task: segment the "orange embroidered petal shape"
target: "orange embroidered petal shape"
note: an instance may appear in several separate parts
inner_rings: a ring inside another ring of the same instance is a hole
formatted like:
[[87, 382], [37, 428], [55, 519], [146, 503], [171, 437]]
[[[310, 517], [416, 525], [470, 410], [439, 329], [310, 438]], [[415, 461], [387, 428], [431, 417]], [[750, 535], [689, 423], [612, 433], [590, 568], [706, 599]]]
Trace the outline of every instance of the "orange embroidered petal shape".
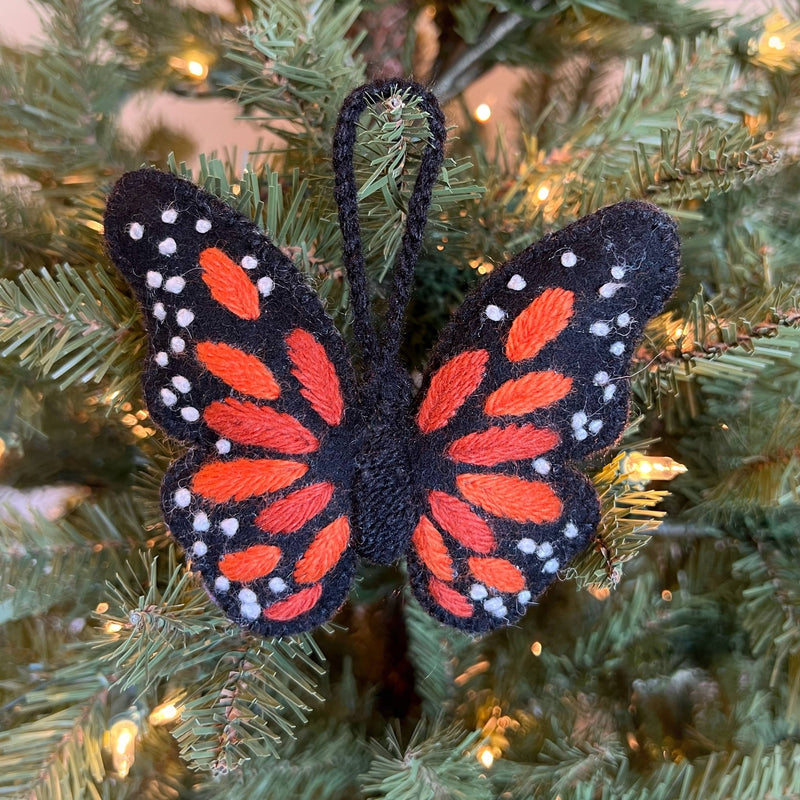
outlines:
[[275, 568], [281, 557], [281, 551], [278, 547], [267, 545], [255, 545], [243, 551], [226, 554], [219, 562], [220, 570], [225, 577], [240, 582], [248, 582], [267, 575]]
[[201, 466], [192, 481], [192, 490], [204, 497], [218, 503], [226, 502], [231, 500], [240, 501], [248, 498], [273, 492], [286, 487], [304, 475], [309, 468], [306, 464], [286, 460], [264, 459], [237, 459], [229, 461], [212, 461]]
[[455, 616], [462, 617], [469, 617], [473, 615], [473, 606], [465, 597], [449, 586], [435, 578], [431, 578], [428, 585], [428, 589], [431, 596], [438, 605]]
[[453, 565], [445, 544], [440, 533], [424, 514], [420, 520], [412, 536], [412, 542], [420, 559], [435, 577], [445, 581], [453, 581]]
[[255, 524], [265, 532], [279, 534], [294, 532], [298, 530], [315, 516], [323, 511], [328, 504], [333, 494], [334, 486], [328, 482], [322, 482], [305, 487], [289, 494], [285, 497], [276, 501], [261, 511], [255, 519]]
[[297, 562], [294, 573], [295, 580], [300, 583], [309, 583], [318, 581], [332, 569], [339, 561], [349, 542], [350, 534], [349, 522], [347, 516], [342, 516], [319, 531], [301, 559]]
[[502, 592], [519, 592], [525, 588], [525, 580], [520, 570], [509, 561], [499, 558], [485, 558], [469, 557], [468, 562], [470, 571], [480, 581], [490, 587]]
[[222, 342], [216, 343], [206, 341], [197, 343], [196, 350], [198, 359], [210, 372], [236, 391], [259, 399], [274, 400], [280, 396], [280, 389], [272, 373], [257, 357]]
[[494, 416], [519, 416], [550, 405], [566, 396], [572, 389], [572, 379], [554, 371], [533, 372], [520, 378], [505, 382], [487, 398], [484, 408], [487, 414]]
[[466, 400], [479, 386], [484, 376], [489, 355], [487, 350], [476, 350], [459, 354], [438, 369], [433, 375], [424, 399], [417, 413], [417, 424], [422, 433], [429, 433], [445, 426], [461, 407]]
[[214, 299], [238, 317], [248, 320], [258, 319], [260, 315], [260, 307], [258, 290], [242, 267], [234, 262], [224, 252], [217, 248], [209, 248], [202, 251], [199, 256], [199, 264], [203, 270], [202, 278]]
[[315, 584], [296, 593], [281, 601], [275, 603], [264, 610], [263, 615], [269, 619], [277, 621], [288, 621], [309, 611], [316, 605], [322, 593], [322, 584]]
[[536, 298], [517, 316], [512, 325], [507, 339], [505, 351], [508, 359], [515, 362], [531, 358], [537, 355], [544, 345], [553, 340], [566, 328], [573, 313], [574, 292], [559, 288], [551, 288], [545, 290]]
[[518, 425], [512, 424], [504, 428], [495, 426], [481, 432], [469, 434], [454, 441], [447, 450], [448, 457], [456, 461], [483, 466], [493, 466], [507, 461], [532, 459], [553, 448], [560, 442], [560, 436], [553, 430], [536, 428], [532, 425]]
[[532, 522], [538, 524], [557, 520], [562, 514], [562, 504], [548, 484], [538, 481], [528, 481], [514, 476], [485, 474], [460, 474], [456, 480], [459, 491], [469, 502], [482, 508], [497, 517], [506, 518], [519, 522]]
[[344, 404], [339, 380], [334, 367], [322, 345], [308, 332], [298, 328], [291, 332], [286, 338], [289, 357], [294, 366], [292, 373], [302, 385], [300, 392], [324, 421], [333, 426], [341, 424], [344, 413]]
[[222, 436], [238, 443], [257, 446], [287, 454], [300, 454], [313, 452], [318, 449], [319, 443], [316, 437], [291, 415], [278, 412], [268, 406], [261, 406], [251, 402], [228, 398], [223, 401], [215, 401], [208, 406], [204, 413], [204, 420], [209, 427]]
[[465, 547], [482, 554], [487, 554], [495, 548], [495, 540], [491, 529], [485, 521], [472, 511], [466, 503], [446, 493], [439, 491], [430, 491], [429, 496], [429, 501], [432, 514], [437, 523], [449, 534]]

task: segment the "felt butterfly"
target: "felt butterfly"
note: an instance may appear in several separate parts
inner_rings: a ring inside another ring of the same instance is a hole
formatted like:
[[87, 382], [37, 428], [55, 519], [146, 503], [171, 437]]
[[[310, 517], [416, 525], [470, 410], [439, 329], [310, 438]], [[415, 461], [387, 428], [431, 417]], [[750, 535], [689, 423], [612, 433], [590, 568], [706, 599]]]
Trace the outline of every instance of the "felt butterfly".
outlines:
[[[294, 264], [248, 220], [191, 183], [150, 169], [123, 175], [108, 200], [105, 228], [109, 251], [143, 307], [149, 343], [143, 379], [145, 398], [154, 422], [190, 449], [168, 469], [161, 490], [165, 520], [217, 603], [233, 621], [265, 636], [305, 631], [329, 619], [346, 600], [359, 556], [381, 564], [406, 556], [412, 591], [423, 606], [440, 621], [475, 633], [515, 622], [592, 538], [600, 515], [593, 485], [569, 464], [614, 443], [627, 420], [630, 360], [645, 323], [659, 311], [677, 281], [679, 249], [674, 223], [654, 206], [628, 201], [598, 211], [530, 247], [495, 271], [464, 302], [434, 348], [418, 393], [398, 358], [403, 316], [445, 140], [444, 120], [435, 98], [422, 88], [398, 79], [360, 87], [344, 103], [334, 139], [334, 169], [355, 333], [363, 365], [358, 378], [343, 339]], [[405, 92], [415, 93], [428, 116], [430, 135], [409, 204], [407, 226], [395, 268], [394, 289], [380, 336], [372, 322], [361, 248], [353, 158], [356, 124], [367, 104]]]

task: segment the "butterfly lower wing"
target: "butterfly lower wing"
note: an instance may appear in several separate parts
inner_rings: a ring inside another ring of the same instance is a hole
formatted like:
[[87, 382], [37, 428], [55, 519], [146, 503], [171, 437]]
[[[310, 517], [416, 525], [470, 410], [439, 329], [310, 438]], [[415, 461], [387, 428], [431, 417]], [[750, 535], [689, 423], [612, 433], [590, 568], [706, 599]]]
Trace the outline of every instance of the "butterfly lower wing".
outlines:
[[415, 410], [417, 459], [427, 483], [421, 490], [428, 500], [413, 538], [408, 561], [416, 595], [435, 617], [469, 630], [481, 631], [509, 623], [524, 613], [525, 603], [535, 599], [592, 537], [598, 520], [598, 502], [593, 487], [568, 464], [611, 445], [621, 433], [628, 415], [630, 359], [646, 322], [658, 312], [678, 281], [678, 242], [674, 225], [666, 215], [646, 203], [626, 202], [601, 210], [530, 247], [496, 271], [469, 297], [442, 336], [433, 354]]
[[142, 382], [150, 415], [169, 435], [192, 446], [185, 457], [171, 466], [162, 486], [162, 504], [167, 524], [201, 574], [211, 595], [235, 621], [268, 636], [302, 631], [327, 620], [346, 598], [354, 570], [349, 531], [354, 433], [357, 429], [354, 378], [343, 341], [318, 300], [289, 259], [241, 215], [186, 181], [148, 169], [123, 176], [108, 201], [105, 228], [110, 253], [143, 307], [149, 345]]

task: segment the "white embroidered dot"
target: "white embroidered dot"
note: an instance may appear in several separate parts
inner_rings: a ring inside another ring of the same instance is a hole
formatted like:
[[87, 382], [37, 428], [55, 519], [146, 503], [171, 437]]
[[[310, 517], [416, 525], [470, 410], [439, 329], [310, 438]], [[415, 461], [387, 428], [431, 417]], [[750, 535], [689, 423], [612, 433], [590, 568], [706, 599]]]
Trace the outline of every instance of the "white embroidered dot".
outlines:
[[526, 554], [531, 554], [535, 552], [537, 544], [532, 539], [528, 538], [523, 538], [518, 541], [517, 547], [520, 551]]
[[258, 266], [258, 262], [256, 258], [250, 255], [244, 257], [241, 261], [241, 266], [245, 269], [250, 270], [254, 269]]
[[544, 476], [549, 474], [551, 470], [551, 466], [550, 462], [545, 459], [541, 458], [536, 458], [533, 463], [534, 470], [539, 474]]
[[166, 352], [160, 351], [155, 355], [154, 359], [157, 364], [162, 367], [166, 367], [169, 362], [169, 358]]
[[182, 488], [175, 491], [173, 495], [173, 500], [178, 507], [185, 508], [191, 503], [191, 494], [189, 490], [185, 488]]
[[594, 434], [599, 433], [603, 426], [603, 421], [599, 419], [595, 419], [590, 422], [588, 426], [589, 431]]
[[572, 539], [577, 537], [579, 533], [578, 529], [574, 522], [570, 521], [564, 527], [562, 531], [565, 538]]
[[610, 327], [606, 322], [600, 321], [596, 321], [591, 325], [590, 330], [591, 333], [596, 336], [603, 337], [608, 335], [610, 331]]
[[562, 265], [569, 268], [574, 267], [577, 263], [577, 258], [573, 251], [565, 251], [561, 256], [560, 260]]
[[506, 312], [502, 309], [495, 305], [489, 304], [485, 309], [485, 315], [491, 320], [496, 322], [501, 320], [506, 317]]
[[251, 590], [247, 588], [242, 588], [238, 594], [238, 598], [242, 604], [251, 604], [256, 602], [257, 600], [255, 593]]
[[507, 287], [515, 291], [520, 291], [526, 288], [527, 284], [525, 280], [518, 274], [516, 274], [511, 277], [507, 284]]
[[560, 565], [558, 559], [553, 558], [546, 562], [543, 567], [542, 571], [546, 573], [552, 574], [558, 571]]
[[208, 220], [203, 218], [196, 221], [195, 226], [195, 230], [200, 233], [204, 233], [208, 232], [211, 228], [211, 222]]
[[497, 617], [505, 617], [507, 614], [507, 609], [499, 596], [485, 602], [484, 607], [488, 612]]
[[616, 356], [620, 356], [624, 353], [625, 347], [624, 343], [621, 341], [617, 341], [612, 344], [609, 349], [612, 354]]
[[503, 600], [501, 596], [496, 596], [485, 600], [483, 605], [487, 611], [492, 612], [500, 608], [503, 604]]
[[160, 395], [163, 403], [168, 407], [174, 406], [177, 402], [177, 395], [168, 388], [162, 388], [160, 391]]
[[177, 375], [172, 378], [172, 384], [178, 391], [182, 393], [188, 393], [191, 389], [191, 384], [188, 379], [181, 375]]
[[529, 603], [531, 600], [531, 592], [527, 590], [523, 590], [517, 594], [517, 599], [519, 603], [524, 605]]
[[538, 545], [536, 549], [536, 553], [537, 557], [543, 560], [550, 558], [553, 554], [553, 548], [551, 542], [543, 542], [542, 544]]
[[153, 316], [160, 321], [165, 321], [167, 314], [163, 304], [159, 302], [154, 304], [153, 309]]
[[244, 618], [251, 620], [257, 619], [261, 613], [261, 606], [257, 603], [247, 603], [241, 605], [241, 613]]
[[195, 531], [202, 532], [208, 531], [210, 527], [210, 522], [207, 514], [203, 512], [199, 512], [194, 516], [192, 526]]
[[143, 224], [136, 222], [130, 224], [129, 231], [129, 236], [134, 240], [141, 240], [143, 236], [144, 230]]
[[617, 280], [619, 280], [623, 278], [626, 272], [625, 267], [621, 266], [616, 266], [611, 269], [611, 276]]
[[171, 338], [170, 343], [171, 350], [175, 353], [180, 353], [184, 352], [185, 348], [185, 341], [180, 337], [175, 336]]
[[192, 550], [194, 555], [200, 557], [204, 556], [208, 550], [207, 544], [199, 540], [193, 543]]
[[150, 270], [146, 274], [146, 282], [149, 287], [155, 289], [161, 287], [163, 280], [163, 276], [159, 272]]
[[585, 440], [588, 436], [588, 432], [585, 428], [581, 428], [573, 431], [573, 436], [577, 441], [581, 441]]
[[479, 601], [484, 599], [488, 596], [488, 592], [485, 586], [481, 584], [476, 583], [471, 586], [469, 591], [470, 597], [474, 600]]
[[272, 292], [274, 288], [274, 283], [273, 279], [268, 276], [264, 276], [257, 281], [257, 287], [259, 292], [264, 296], [269, 296]]
[[162, 222], [169, 224], [173, 224], [177, 219], [178, 213], [174, 208], [169, 208], [162, 212], [161, 218]]
[[180, 276], [173, 276], [167, 280], [164, 286], [165, 290], [174, 294], [179, 294], [185, 286], [185, 279]]
[[177, 246], [175, 241], [172, 237], [168, 237], [160, 242], [158, 246], [159, 252], [163, 255], [171, 255], [175, 253], [177, 249]]
[[180, 411], [181, 416], [188, 422], [194, 422], [198, 420], [200, 415], [198, 410], [193, 407], [183, 407]]
[[600, 296], [606, 299], [612, 298], [620, 288], [623, 288], [626, 284], [609, 282], [601, 286], [598, 292]]
[[287, 590], [287, 585], [283, 579], [279, 577], [275, 577], [269, 580], [268, 585], [270, 590], [275, 593], [281, 593]]
[[222, 454], [226, 454], [230, 452], [231, 448], [231, 442], [228, 440], [223, 438], [218, 440], [215, 445], [218, 453]]
[[631, 317], [627, 312], [623, 312], [617, 316], [616, 323], [621, 327], [626, 327], [630, 325], [631, 321]]
[[220, 521], [220, 528], [226, 536], [231, 537], [235, 535], [239, 528], [239, 521], [235, 518], [228, 518]]
[[190, 309], [182, 308], [176, 312], [176, 322], [181, 327], [187, 327], [194, 321], [195, 317], [194, 313]]
[[230, 587], [230, 581], [224, 576], [218, 576], [215, 580], [214, 587], [217, 592], [223, 593], [228, 591]]
[[609, 402], [614, 397], [616, 390], [616, 384], [609, 384], [604, 387], [603, 394], [603, 398], [604, 402]]
[[585, 412], [579, 411], [574, 413], [571, 420], [571, 427], [574, 429], [578, 429], [586, 425], [588, 418]]
[[605, 371], [600, 371], [594, 375], [594, 381], [595, 385], [599, 386], [603, 386], [609, 383], [610, 379], [609, 374]]

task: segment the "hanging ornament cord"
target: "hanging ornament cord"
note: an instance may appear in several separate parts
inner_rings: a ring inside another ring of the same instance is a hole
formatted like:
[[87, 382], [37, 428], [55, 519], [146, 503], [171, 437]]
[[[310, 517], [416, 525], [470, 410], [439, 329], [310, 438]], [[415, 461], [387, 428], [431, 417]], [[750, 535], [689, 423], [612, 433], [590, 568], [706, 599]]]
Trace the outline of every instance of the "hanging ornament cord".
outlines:
[[[343, 243], [343, 258], [350, 286], [355, 338], [361, 350], [368, 374], [375, 378], [388, 373], [395, 366], [402, 336], [404, 314], [409, 298], [435, 183], [443, 160], [446, 135], [444, 116], [434, 95], [416, 83], [396, 78], [367, 84], [353, 91], [345, 100], [339, 115], [333, 141], [333, 167], [335, 175], [335, 194]], [[430, 136], [423, 152], [417, 177], [408, 204], [406, 225], [394, 267], [393, 282], [381, 342], [372, 321], [358, 210], [358, 194], [354, 168], [354, 153], [358, 121], [369, 104], [402, 95], [419, 97], [419, 107], [426, 113]]]

